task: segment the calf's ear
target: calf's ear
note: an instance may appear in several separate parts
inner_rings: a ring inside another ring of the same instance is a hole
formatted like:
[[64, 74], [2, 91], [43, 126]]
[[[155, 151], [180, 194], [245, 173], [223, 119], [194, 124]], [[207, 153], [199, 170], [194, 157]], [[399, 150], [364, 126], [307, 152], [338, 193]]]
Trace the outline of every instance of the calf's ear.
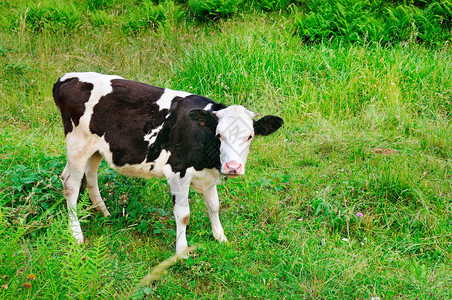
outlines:
[[216, 128], [218, 118], [211, 113], [211, 112], [201, 109], [193, 109], [188, 112], [188, 114], [189, 118], [193, 121], [197, 123], [201, 126], [211, 128]]
[[255, 135], [259, 135], [266, 136], [271, 134], [275, 132], [283, 125], [284, 121], [280, 117], [268, 115], [269, 116], [265, 116], [257, 121], [254, 121], [254, 125], [253, 123]]

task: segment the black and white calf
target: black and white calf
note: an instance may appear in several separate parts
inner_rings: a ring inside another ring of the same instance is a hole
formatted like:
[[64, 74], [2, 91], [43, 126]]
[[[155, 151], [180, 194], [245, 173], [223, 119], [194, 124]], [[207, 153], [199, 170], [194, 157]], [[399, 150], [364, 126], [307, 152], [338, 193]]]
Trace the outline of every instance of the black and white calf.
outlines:
[[122, 174], [141, 177], [166, 177], [169, 183], [174, 203], [174, 212], [177, 228], [176, 252], [180, 254], [187, 248], [186, 228], [190, 215], [188, 196], [190, 186], [204, 195], [214, 237], [221, 242], [227, 241], [219, 217], [219, 201], [216, 186], [220, 181], [220, 172], [229, 176], [243, 175], [251, 141], [255, 135], [269, 135], [282, 126], [284, 120], [275, 116], [266, 116], [257, 121], [252, 120], [257, 115], [241, 106], [235, 105], [227, 107], [204, 97], [185, 92], [155, 87], [143, 83], [126, 80], [121, 77], [94, 73], [68, 73], [59, 79], [53, 86], [53, 96], [62, 116], [67, 147], [67, 164], [61, 176], [69, 212], [70, 226], [76, 240], [80, 243], [84, 240], [76, 211], [78, 195], [82, 178], [85, 174], [90, 198], [95, 208], [106, 216], [110, 215], [100, 194], [97, 179], [97, 170], [103, 158], [111, 167]]

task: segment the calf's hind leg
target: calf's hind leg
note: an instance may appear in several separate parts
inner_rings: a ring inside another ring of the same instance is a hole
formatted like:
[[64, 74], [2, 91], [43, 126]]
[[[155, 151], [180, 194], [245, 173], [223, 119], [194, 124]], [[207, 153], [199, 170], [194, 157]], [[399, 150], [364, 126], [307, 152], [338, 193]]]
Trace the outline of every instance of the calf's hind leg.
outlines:
[[88, 161], [85, 172], [87, 183], [87, 187], [89, 195], [94, 207], [97, 211], [101, 211], [105, 217], [111, 216], [100, 194], [99, 189], [98, 183], [97, 172], [103, 158], [98, 152], [97, 152], [92, 155]]
[[61, 177], [63, 184], [64, 191], [64, 195], [66, 199], [69, 216], [69, 226], [72, 232], [73, 237], [74, 237], [80, 245], [84, 240], [79, 220], [77, 214], [77, 203], [81, 182], [86, 164], [86, 160], [73, 162], [69, 158], [65, 168], [62, 173]]

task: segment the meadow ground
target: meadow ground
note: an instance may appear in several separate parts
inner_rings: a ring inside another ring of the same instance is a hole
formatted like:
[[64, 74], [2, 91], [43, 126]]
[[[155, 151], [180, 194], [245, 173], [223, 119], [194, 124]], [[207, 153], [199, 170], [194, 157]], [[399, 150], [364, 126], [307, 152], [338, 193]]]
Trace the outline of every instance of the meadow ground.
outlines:
[[[31, 31], [26, 29], [0, 31], [0, 195], [0, 286], [0, 298], [111, 299], [132, 298], [195, 299], [371, 299], [448, 299], [452, 297], [452, 128], [450, 120], [452, 108], [452, 52], [450, 46], [428, 47], [414, 43], [402, 43], [390, 46], [325, 43], [307, 45], [293, 32], [291, 15], [251, 13], [203, 25], [193, 22], [165, 22], [155, 29], [131, 35], [114, 26], [80, 26], [75, 32]], [[220, 245], [212, 237], [207, 213], [200, 195], [191, 191], [191, 217], [188, 232], [189, 244], [198, 246], [189, 259], [176, 262], [152, 284], [134, 289], [140, 280], [175, 251], [175, 226], [167, 183], [159, 179], [146, 180], [122, 177], [103, 165], [100, 171], [101, 192], [113, 216], [107, 219], [91, 210], [87, 193], [81, 190], [80, 211], [86, 242], [83, 246], [73, 243], [67, 227], [67, 216], [59, 176], [64, 166], [65, 144], [60, 116], [51, 96], [52, 85], [64, 72], [93, 71], [115, 74], [155, 85], [197, 93], [226, 104], [241, 104], [258, 113], [279, 115], [286, 123], [275, 135], [256, 139], [253, 143], [245, 176], [224, 182], [218, 187], [222, 206], [220, 215], [229, 243]], [[36, 280], [27, 279], [27, 274], [36, 274]]]

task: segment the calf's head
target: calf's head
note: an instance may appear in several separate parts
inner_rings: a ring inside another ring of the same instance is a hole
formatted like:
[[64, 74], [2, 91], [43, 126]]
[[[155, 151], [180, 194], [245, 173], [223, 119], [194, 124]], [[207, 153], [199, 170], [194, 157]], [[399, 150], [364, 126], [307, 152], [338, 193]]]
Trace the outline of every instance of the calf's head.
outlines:
[[239, 105], [233, 105], [221, 110], [210, 112], [205, 110], [195, 109], [189, 111], [189, 117], [200, 125], [214, 130], [216, 138], [220, 140], [220, 151], [221, 173], [225, 174], [232, 177], [244, 174], [246, 161], [248, 156], [251, 143], [255, 135], [262, 135], [264, 136], [272, 134], [282, 126], [283, 122], [281, 118], [274, 116], [266, 116], [256, 121], [254, 119], [258, 114], [254, 113]]

